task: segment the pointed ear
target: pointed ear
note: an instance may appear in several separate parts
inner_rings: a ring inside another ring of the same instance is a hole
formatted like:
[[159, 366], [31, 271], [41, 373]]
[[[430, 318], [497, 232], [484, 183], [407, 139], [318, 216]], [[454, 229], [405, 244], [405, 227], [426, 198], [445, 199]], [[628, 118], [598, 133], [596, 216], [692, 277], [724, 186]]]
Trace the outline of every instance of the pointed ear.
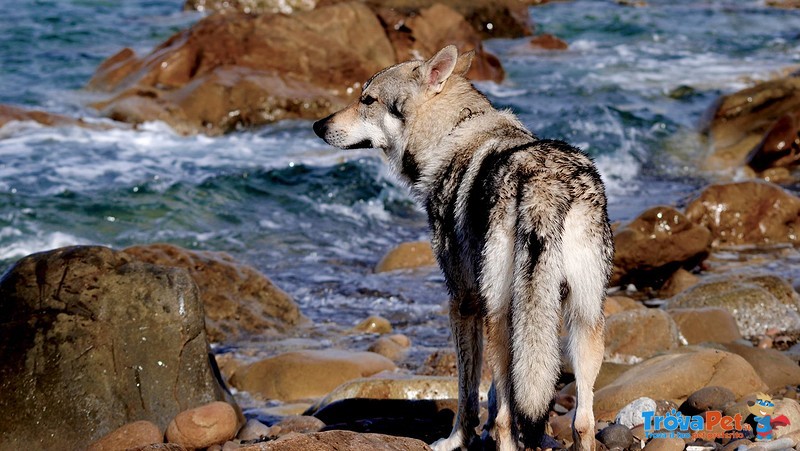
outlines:
[[443, 89], [445, 81], [449, 78], [455, 68], [458, 57], [457, 48], [453, 45], [448, 45], [427, 61], [422, 66], [423, 81], [424, 85], [430, 89], [435, 93], [439, 93]]
[[471, 50], [458, 56], [458, 58], [453, 72], [458, 75], [465, 76], [469, 70], [471, 66], [473, 59], [475, 55], [475, 50]]

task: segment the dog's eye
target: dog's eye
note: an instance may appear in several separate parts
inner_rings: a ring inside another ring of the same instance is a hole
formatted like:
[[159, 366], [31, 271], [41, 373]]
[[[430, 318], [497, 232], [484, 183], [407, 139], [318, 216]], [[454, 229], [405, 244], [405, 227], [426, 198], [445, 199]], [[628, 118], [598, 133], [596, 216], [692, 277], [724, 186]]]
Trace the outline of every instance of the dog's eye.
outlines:
[[364, 96], [361, 100], [361, 103], [365, 105], [369, 105], [373, 104], [376, 100], [374, 97], [367, 95], [368, 96]]

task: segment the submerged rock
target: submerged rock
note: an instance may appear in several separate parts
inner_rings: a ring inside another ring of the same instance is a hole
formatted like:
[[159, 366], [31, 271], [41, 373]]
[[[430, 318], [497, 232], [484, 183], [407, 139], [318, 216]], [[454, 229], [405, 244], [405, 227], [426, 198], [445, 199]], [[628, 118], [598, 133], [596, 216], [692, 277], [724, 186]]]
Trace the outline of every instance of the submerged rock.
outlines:
[[743, 182], [711, 185], [686, 207], [686, 217], [693, 222], [709, 229], [712, 233], [714, 246], [737, 245], [746, 244], [761, 245], [777, 243], [800, 243], [800, 198], [789, 193], [776, 185], [761, 181], [749, 181]]
[[774, 328], [781, 331], [800, 330], [800, 297], [788, 283], [779, 277], [768, 275], [761, 276], [747, 276], [713, 277], [692, 287], [669, 300], [667, 306], [673, 308], [719, 307], [728, 310], [734, 318], [742, 335], [753, 336], [765, 333], [769, 329]]
[[399, 244], [388, 252], [380, 261], [375, 268], [375, 272], [384, 272], [402, 269], [410, 269], [427, 266], [433, 266], [437, 264], [430, 243], [425, 241], [407, 242]]
[[203, 308], [191, 277], [182, 269], [162, 267], [135, 261], [127, 254], [96, 246], [75, 246], [32, 255], [17, 262], [0, 281], [0, 335], [6, 338], [0, 342], [0, 409], [14, 414], [7, 416], [0, 431], [0, 443], [11, 448], [80, 449], [122, 425], [138, 420], [150, 420], [161, 429], [180, 411], [220, 399], [234, 403], [221, 386], [212, 369], [204, 327]]
[[25, 122], [35, 122], [42, 125], [49, 126], [77, 126], [87, 128], [104, 130], [112, 127], [102, 124], [94, 124], [86, 122], [81, 119], [76, 119], [66, 116], [38, 110], [31, 110], [9, 105], [0, 104], [0, 128], [12, 121]]
[[704, 225], [697, 226], [690, 221], [683, 214], [671, 207], [665, 206], [657, 206], [649, 209], [615, 232], [615, 245], [614, 270], [611, 281], [612, 285], [631, 282], [648, 285], [654, 284], [659, 285], [680, 267], [691, 268], [703, 260], [710, 252], [711, 234]]
[[291, 297], [254, 268], [237, 262], [229, 255], [222, 252], [194, 251], [167, 244], [153, 244], [130, 247], [123, 251], [136, 259], [149, 263], [186, 269], [197, 284], [206, 317], [205, 327], [210, 340], [216, 342], [228, 342], [254, 335], [274, 335], [283, 333], [298, 325], [308, 321], [301, 313], [298, 306]]

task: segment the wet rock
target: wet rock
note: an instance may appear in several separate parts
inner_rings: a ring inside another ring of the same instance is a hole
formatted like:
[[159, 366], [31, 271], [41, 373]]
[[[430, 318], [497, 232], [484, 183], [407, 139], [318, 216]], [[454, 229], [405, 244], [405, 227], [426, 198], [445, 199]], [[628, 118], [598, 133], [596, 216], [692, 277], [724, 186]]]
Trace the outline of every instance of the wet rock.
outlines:
[[753, 336], [761, 334], [772, 327], [778, 330], [800, 330], [800, 297], [787, 282], [776, 276], [764, 275], [762, 276], [728, 276], [712, 277], [670, 299], [667, 305], [668, 309], [683, 308], [716, 307], [727, 309], [735, 319], [741, 333], [746, 336]]
[[689, 288], [697, 283], [701, 278], [682, 268], [679, 268], [676, 272], [671, 275], [659, 290], [659, 296], [663, 298], [669, 298]]
[[[434, 351], [428, 356], [418, 372], [419, 375], [436, 376], [443, 376], [458, 377], [457, 361], [455, 351], [456, 350], [447, 348]], [[484, 353], [484, 360], [481, 366], [481, 381], [486, 382], [491, 382], [492, 377], [490, 368], [488, 364], [485, 360], [486, 354]]]
[[88, 446], [87, 451], [114, 451], [122, 449], [136, 448], [156, 443], [163, 443], [163, 435], [158, 426], [151, 422], [142, 420], [126, 424], [106, 435]]
[[105, 116], [132, 123], [154, 120], [163, 120], [181, 133], [205, 133], [213, 135], [288, 118], [318, 118], [337, 110], [360, 94], [359, 85], [379, 70], [396, 62], [394, 52], [376, 15], [364, 4], [352, 2], [289, 15], [272, 14], [256, 15], [228, 14], [207, 16], [187, 30], [177, 33], [146, 56], [139, 58], [128, 48], [104, 61], [88, 84], [90, 89], [114, 93], [112, 97], [95, 105]]
[[686, 207], [686, 217], [693, 222], [709, 229], [712, 233], [714, 246], [750, 244], [759, 245], [779, 243], [797, 243], [800, 239], [800, 198], [789, 193], [776, 185], [761, 181], [749, 181], [745, 182], [711, 185]]
[[166, 244], [153, 244], [126, 248], [124, 252], [139, 260], [164, 266], [183, 268], [188, 271], [198, 286], [206, 317], [206, 331], [211, 341], [220, 342], [232, 341], [249, 336], [279, 335], [307, 321], [291, 297], [254, 268], [237, 262], [229, 255], [223, 252], [193, 251]]
[[262, 360], [242, 368], [233, 374], [229, 383], [238, 389], [246, 391], [258, 398], [264, 399], [295, 400], [321, 397], [343, 383], [355, 379], [369, 376], [382, 371], [396, 369], [395, 365], [389, 359], [371, 352], [353, 352], [329, 349], [330, 350], [309, 350], [290, 352]]
[[621, 312], [630, 310], [645, 309], [646, 307], [639, 302], [631, 298], [624, 296], [610, 296], [606, 298], [604, 305], [604, 313], [606, 317], [608, 317]]
[[766, 0], [765, 5], [779, 8], [790, 9], [796, 9], [800, 8], [800, 0]]
[[468, 23], [464, 16], [451, 7], [436, 1], [432, 6], [411, 10], [400, 8], [389, 8], [385, 6], [377, 9], [378, 14], [395, 51], [397, 62], [413, 59], [429, 58], [446, 45], [452, 44], [457, 46], [460, 52], [475, 50], [475, 55], [467, 75], [471, 80], [488, 80], [499, 82], [504, 78], [504, 71], [498, 58], [483, 49], [480, 33]]
[[248, 445], [238, 448], [242, 451], [306, 451], [314, 449], [323, 449], [357, 451], [429, 451], [430, 447], [420, 440], [404, 437], [398, 437], [379, 434], [364, 434], [348, 431], [337, 430], [307, 434], [291, 434], [270, 442]]
[[749, 362], [769, 388], [771, 390], [775, 390], [790, 385], [796, 386], [800, 384], [800, 366], [781, 352], [773, 349], [765, 349], [734, 343], [727, 343], [719, 346], [723, 350], [734, 353], [742, 357]]
[[[723, 97], [717, 102], [713, 115], [707, 129], [712, 142], [712, 153], [706, 161], [707, 169], [725, 169], [741, 167], [746, 163], [750, 153], [764, 141], [765, 134], [783, 117], [792, 112], [800, 110], [800, 77], [787, 77], [760, 83], [754, 86]], [[763, 167], [763, 161], [757, 161], [756, 167]]]
[[384, 334], [391, 333], [393, 329], [391, 323], [385, 318], [376, 315], [372, 315], [362, 321], [354, 327], [354, 330], [360, 332], [369, 333]]
[[677, 348], [679, 344], [679, 336], [677, 326], [669, 314], [665, 311], [657, 309], [638, 309], [622, 312], [608, 317], [606, 321], [605, 346], [606, 355], [619, 357], [632, 356], [643, 358], [647, 358], [658, 353]]
[[735, 319], [728, 309], [717, 307], [707, 307], [703, 308], [685, 308], [668, 310], [677, 325], [682, 338], [689, 344], [696, 344], [705, 342], [728, 343], [742, 338]]
[[738, 397], [767, 387], [749, 363], [737, 355], [717, 350], [701, 349], [701, 350], [657, 356], [636, 365], [617, 378], [615, 381], [596, 392], [594, 408], [598, 419], [612, 419], [620, 409], [635, 399], [644, 396], [656, 399], [665, 399], [675, 402], [682, 402], [690, 395], [701, 388], [715, 385], [729, 388]]
[[675, 438], [654, 438], [647, 442], [647, 445], [643, 449], [646, 451], [680, 451], [684, 450], [686, 444], [683, 439]]
[[255, 419], [250, 418], [245, 424], [238, 433], [237, 438], [242, 441], [257, 440], [268, 438], [272, 435], [272, 431], [270, 427]]
[[168, 442], [175, 443], [190, 449], [205, 448], [215, 444], [222, 444], [236, 436], [239, 425], [236, 411], [228, 403], [214, 402], [181, 412], [170, 422], [165, 434]]
[[756, 171], [760, 172], [781, 167], [793, 166], [800, 162], [800, 129], [800, 110], [789, 112], [778, 119], [766, 133], [763, 139], [750, 153], [747, 157], [747, 164]]
[[87, 128], [103, 130], [111, 128], [109, 125], [88, 123], [81, 119], [76, 119], [66, 116], [38, 110], [31, 110], [9, 105], [0, 104], [0, 128], [12, 121], [23, 122], [35, 122], [42, 125], [59, 127], [66, 126], [77, 126]]
[[729, 389], [725, 387], [715, 386], [707, 386], [691, 394], [680, 407], [680, 411], [686, 415], [695, 415], [712, 410], [721, 411], [728, 405], [736, 402], [736, 395]]
[[436, 266], [436, 260], [429, 242], [422, 241], [418, 242], [408, 242], [400, 244], [388, 252], [381, 260], [375, 268], [375, 272], [379, 273], [401, 269], [410, 269], [427, 266]]
[[399, 334], [388, 336], [383, 336], [379, 338], [367, 348], [368, 351], [376, 353], [396, 362], [405, 358], [410, 346], [410, 340], [405, 335]]
[[633, 282], [639, 285], [660, 285], [680, 267], [691, 268], [706, 258], [710, 250], [711, 235], [708, 229], [702, 225], [698, 226], [689, 221], [684, 215], [673, 208], [665, 206], [658, 206], [647, 210], [638, 217], [615, 232], [615, 246], [614, 267], [611, 284], [618, 285]]
[[0, 442], [13, 448], [80, 449], [124, 424], [138, 420], [149, 420], [162, 429], [180, 411], [216, 400], [232, 400], [224, 391], [212, 370], [204, 327], [203, 309], [193, 281], [184, 270], [156, 266], [132, 260], [128, 254], [97, 246], [75, 246], [32, 255], [17, 262], [0, 280], [0, 335], [7, 338], [0, 342], [0, 410], [15, 413], [6, 418], [0, 434]]
[[631, 428], [644, 424], [643, 412], [655, 412], [657, 408], [656, 400], [646, 397], [641, 397], [631, 402], [621, 409], [615, 417], [615, 423], [622, 425], [630, 429]]
[[552, 437], [565, 443], [570, 443], [573, 441], [572, 430], [572, 423], [576, 411], [572, 410], [562, 415], [551, 416], [548, 420], [552, 433]]
[[634, 443], [635, 438], [633, 436], [629, 428], [625, 426], [617, 424], [612, 424], [601, 430], [597, 435], [598, 440], [610, 450], [614, 449], [621, 450], [629, 449]]
[[565, 50], [568, 48], [568, 44], [561, 39], [551, 34], [544, 33], [546, 34], [537, 35], [529, 41], [529, 45], [534, 48], [548, 50]]
[[452, 428], [454, 413], [457, 408], [457, 400], [418, 400], [353, 398], [340, 400], [327, 405], [313, 415], [327, 425], [323, 430], [343, 429], [364, 433], [375, 433], [416, 438], [430, 443], [443, 436], [447, 436]]

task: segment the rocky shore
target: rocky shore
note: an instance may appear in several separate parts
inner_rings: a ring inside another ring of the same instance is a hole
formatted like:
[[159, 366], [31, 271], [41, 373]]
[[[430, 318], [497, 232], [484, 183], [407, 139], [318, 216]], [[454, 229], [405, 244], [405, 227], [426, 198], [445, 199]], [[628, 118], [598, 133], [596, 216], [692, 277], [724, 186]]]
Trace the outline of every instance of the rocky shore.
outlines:
[[[0, 410], [11, 413], [0, 429], [0, 449], [273, 450], [341, 449], [364, 450], [421, 450], [450, 431], [457, 400], [455, 357], [451, 348], [438, 349], [419, 359], [413, 337], [395, 332], [397, 325], [379, 316], [370, 316], [353, 328], [341, 324], [333, 333], [307, 319], [291, 296], [255, 269], [223, 253], [185, 249], [167, 244], [145, 244], [117, 250], [99, 246], [68, 247], [28, 256], [17, 262], [0, 280], [0, 330], [7, 339], [0, 341]], [[614, 225], [616, 251], [612, 284], [606, 303], [606, 355], [595, 389], [598, 449], [695, 450], [800, 449], [800, 298], [797, 283], [774, 269], [776, 261], [800, 265], [800, 198], [786, 188], [797, 184], [800, 159], [800, 77], [790, 74], [721, 97], [697, 132], [711, 144], [709, 153], [697, 157], [714, 181], [679, 205], [653, 205], [629, 222]], [[215, 135], [289, 118], [318, 118], [356, 98], [362, 81], [381, 68], [412, 56], [426, 56], [446, 42], [478, 52], [471, 79], [500, 81], [505, 75], [500, 61], [481, 47], [482, 38], [531, 34], [526, 2], [317, 1], [235, 1], [187, 0], [186, 8], [214, 12], [142, 57], [125, 48], [102, 63], [87, 87], [109, 97], [95, 104], [100, 115], [132, 124], [161, 119], [179, 132]], [[566, 358], [546, 430], [563, 448], [571, 446], [575, 397], [574, 374]], [[716, 435], [671, 436], [661, 429], [645, 430], [645, 413], [662, 416], [742, 417], [741, 427], [708, 429]], [[374, 272], [415, 270], [436, 265], [428, 242], [400, 243], [384, 256], [376, 255]], [[773, 445], [753, 441], [753, 417], [748, 405], [765, 394], [773, 397], [776, 417], [783, 414], [790, 423], [774, 430]], [[0, 106], [0, 126], [9, 121], [33, 121], [46, 125], [91, 125], [63, 116]], [[482, 419], [486, 419], [491, 377], [484, 368], [481, 387]], [[539, 37], [530, 44], [543, 50], [567, 47], [555, 37]], [[250, 340], [270, 343], [262, 353], [228, 345]], [[437, 319], [446, 328], [444, 308]], [[336, 341], [336, 334], [359, 338]]]

